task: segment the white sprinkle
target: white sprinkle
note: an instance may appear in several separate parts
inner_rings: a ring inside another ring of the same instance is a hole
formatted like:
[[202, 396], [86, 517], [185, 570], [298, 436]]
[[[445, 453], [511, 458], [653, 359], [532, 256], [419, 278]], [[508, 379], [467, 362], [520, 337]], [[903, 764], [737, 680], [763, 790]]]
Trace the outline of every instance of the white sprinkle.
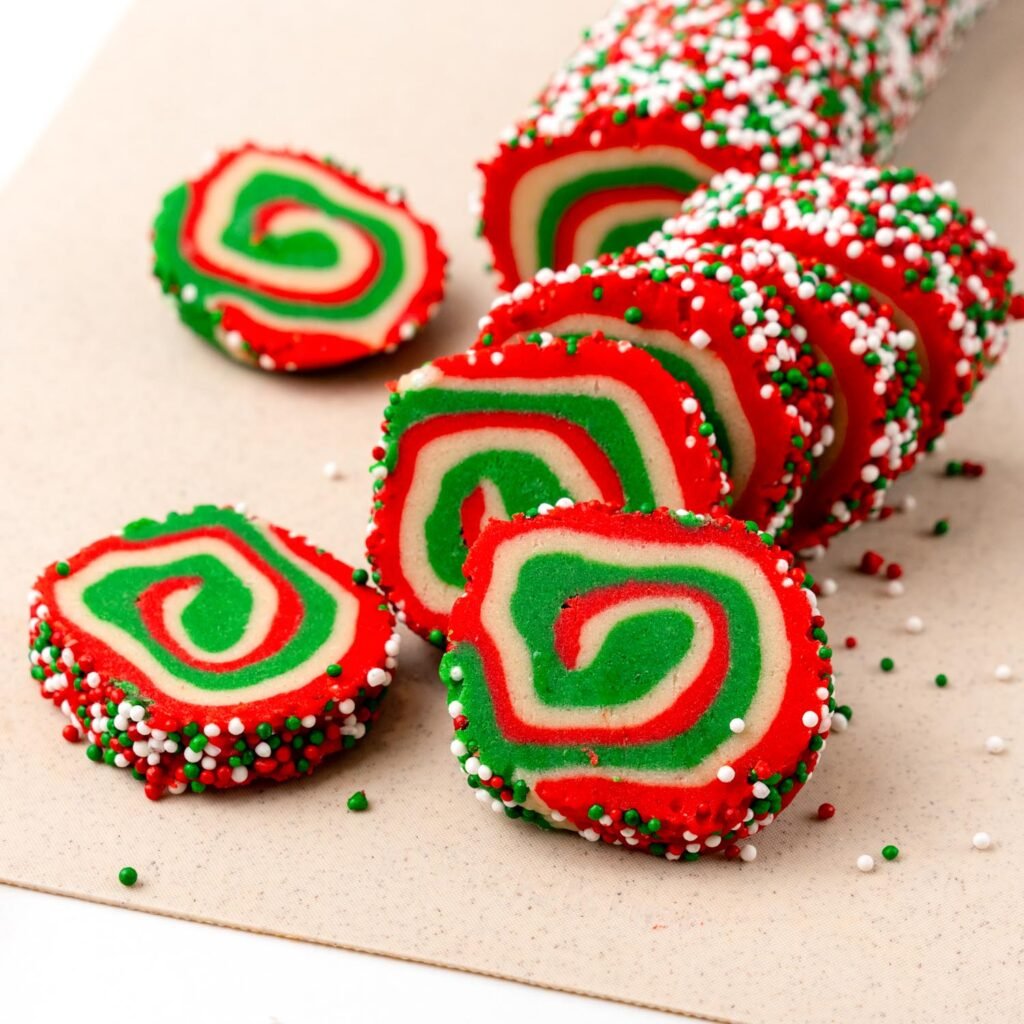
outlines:
[[838, 590], [838, 583], [834, 578], [826, 577], [821, 582], [820, 587], [822, 596], [833, 596]]
[[770, 788], [764, 783], [758, 780], [752, 788], [753, 796], [757, 799], [764, 799], [768, 797], [770, 793]]
[[757, 847], [751, 844], [747, 844], [741, 848], [739, 856], [740, 860], [748, 863], [754, 861], [757, 856]]
[[915, 509], [917, 504], [916, 499], [913, 495], [905, 495], [899, 504], [903, 512], [910, 512]]
[[857, 858], [856, 865], [859, 870], [863, 872], [869, 872], [873, 871], [875, 864], [873, 857], [868, 854], [862, 854]]
[[813, 711], [806, 711], [802, 717], [802, 724], [808, 728], [813, 728], [817, 726], [819, 722], [819, 715]]
[[463, 670], [458, 666], [453, 666], [449, 673], [450, 680], [454, 682], [461, 682], [464, 677]]
[[198, 290], [195, 284], [191, 283], [187, 283], [180, 289], [180, 299], [185, 303], [193, 303], [198, 296]]
[[246, 781], [249, 773], [247, 767], [243, 765], [235, 766], [231, 771], [231, 778], [234, 783], [242, 783]]
[[[214, 723], [210, 723], [205, 726], [203, 731], [205, 736], [212, 738], [219, 736], [221, 733], [220, 727]], [[134, 719], [134, 712], [132, 716]]]
[[987, 752], [991, 754], [1001, 754], [1005, 749], [1005, 742], [1002, 737], [993, 735], [987, 738], [985, 745]]
[[992, 844], [992, 839], [989, 833], [981, 831], [975, 834], [972, 839], [972, 844], [975, 849], [982, 850], [987, 850]]
[[735, 778], [735, 770], [730, 766], [726, 765], [719, 768], [717, 772], [717, 776], [718, 780], [724, 783], [731, 783]]
[[1013, 677], [1013, 672], [1010, 666], [1006, 664], [1001, 664], [996, 667], [994, 674], [997, 680], [1002, 681], [1008, 681]]
[[243, 722], [237, 717], [233, 717], [228, 724], [228, 730], [231, 735], [241, 735], [245, 731]]
[[465, 743], [458, 739], [456, 739], [451, 742], [450, 747], [451, 751], [456, 757], [460, 757], [467, 753], [468, 748], [466, 747]]
[[836, 711], [831, 717], [831, 731], [843, 732], [848, 728], [849, 722], [848, 718], [840, 712]]
[[366, 677], [366, 681], [369, 686], [374, 687], [387, 685], [390, 680], [389, 674], [383, 669], [376, 667], [369, 670]]
[[735, 718], [730, 721], [730, 728], [731, 732], [738, 734], [743, 732], [745, 728], [745, 721], [741, 718]]
[[908, 633], [914, 634], [918, 634], [922, 632], [924, 627], [923, 620], [917, 616], [909, 616], [905, 623], [905, 628]]
[[464, 709], [462, 703], [459, 701], [453, 701], [448, 704], [448, 709], [450, 717], [455, 718], [461, 715]]
[[898, 597], [904, 595], [905, 588], [901, 580], [895, 579], [889, 581], [886, 586], [887, 595], [894, 597]]
[[323, 475], [328, 479], [333, 480], [337, 480], [341, 478], [341, 472], [336, 462], [332, 461], [328, 461], [323, 466]]

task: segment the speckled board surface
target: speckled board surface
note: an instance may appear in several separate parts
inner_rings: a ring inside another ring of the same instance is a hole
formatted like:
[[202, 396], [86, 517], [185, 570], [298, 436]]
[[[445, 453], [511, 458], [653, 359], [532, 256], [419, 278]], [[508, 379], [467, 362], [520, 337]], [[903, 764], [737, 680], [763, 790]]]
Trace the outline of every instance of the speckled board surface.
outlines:
[[[448, 750], [449, 722], [432, 652], [412, 639], [378, 731], [362, 749], [301, 785], [149, 803], [130, 779], [94, 766], [60, 738], [61, 717], [36, 697], [26, 671], [24, 594], [38, 568], [135, 517], [203, 501], [245, 501], [261, 515], [305, 532], [349, 560], [359, 559], [368, 495], [367, 467], [387, 378], [468, 341], [490, 294], [466, 201], [475, 160], [533, 92], [605, 0], [521, 0], [512, 7], [456, 2], [301, 3], [180, 1], [139, 5], [0, 202], [1, 487], [0, 701], [0, 878], [13, 883], [164, 913], [422, 960], [735, 1022], [1015, 1020], [1024, 994], [1024, 892], [1019, 883], [1024, 827], [1016, 806], [1024, 777], [1024, 641], [1020, 626], [1024, 536], [1018, 503], [1024, 486], [1024, 359], [1016, 351], [950, 433], [946, 456], [985, 461], [989, 471], [980, 481], [942, 480], [940, 455], [899, 488], [918, 497], [918, 509], [844, 539], [817, 573], [838, 579], [839, 594], [822, 602], [833, 637], [858, 636], [857, 650], [837, 650], [840, 696], [856, 710], [851, 728], [830, 743], [819, 774], [786, 816], [760, 839], [755, 863], [669, 864], [543, 834], [490, 815], [472, 799]], [[147, 228], [162, 190], [197, 167], [208, 149], [247, 137], [308, 147], [360, 165], [371, 180], [404, 183], [417, 210], [437, 221], [454, 260], [450, 299], [433, 328], [400, 355], [320, 378], [277, 379], [240, 369], [186, 333], [148, 279]], [[980, 24], [914, 127], [903, 156], [950, 178], [1024, 254], [1018, 105], [1024, 93], [1024, 5], [1007, 0]], [[898, 599], [850, 568], [868, 545], [904, 563], [906, 594]], [[348, 815], [343, 799], [360, 787], [372, 798], [370, 813]], [[128, 892], [115, 881], [122, 863], [137, 865], [143, 882]], [[813, 821], [813, 808], [826, 799], [839, 808], [833, 821]], [[995, 838], [990, 851], [972, 850], [971, 835], [982, 828]], [[319, 471], [327, 459], [337, 460], [344, 478], [328, 482]], [[862, 851], [880, 860], [872, 875], [854, 868]], [[989, 734], [1006, 738], [1002, 756], [984, 753]], [[877, 856], [888, 841], [903, 851], [892, 865]], [[928, 535], [939, 515], [953, 524], [945, 538]], [[997, 683], [994, 666], [1015, 665], [1016, 679]], [[910, 637], [902, 624], [916, 613], [926, 630]], [[945, 691], [930, 682], [939, 670], [951, 677]], [[877, 668], [883, 654], [897, 661], [890, 675]]]

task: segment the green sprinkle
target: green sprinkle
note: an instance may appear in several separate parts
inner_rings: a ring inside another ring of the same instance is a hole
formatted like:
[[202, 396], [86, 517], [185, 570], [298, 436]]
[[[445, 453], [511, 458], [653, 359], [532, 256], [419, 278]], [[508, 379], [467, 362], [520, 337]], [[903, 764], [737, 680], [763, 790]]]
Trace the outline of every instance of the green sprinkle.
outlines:
[[286, 718], [284, 724], [286, 729], [293, 732], [297, 731], [301, 726], [301, 721], [298, 717], [293, 715]]
[[366, 810], [369, 805], [368, 800], [364, 791], [360, 790], [352, 794], [347, 801], [347, 806], [350, 811], [360, 812]]
[[950, 527], [949, 521], [946, 519], [940, 519], [935, 522], [932, 533], [937, 536], [945, 535], [949, 531]]
[[626, 322], [633, 325], [637, 324], [642, 320], [643, 316], [642, 310], [635, 306], [627, 308], [624, 315]]
[[882, 852], [883, 858], [889, 861], [895, 860], [899, 854], [899, 849], [894, 845], [890, 844], [883, 847]]
[[895, 666], [894, 660], [890, 657], [883, 657], [880, 662], [881, 669], [885, 672], [891, 672]]
[[429, 634], [428, 638], [429, 642], [435, 646], [442, 648], [445, 646], [445, 634], [439, 629], [432, 629]]
[[55, 570], [59, 576], [67, 576], [70, 572], [70, 567], [67, 561], [58, 561], [55, 566]]
[[326, 669], [326, 674], [331, 677], [339, 677], [342, 673], [342, 667], [336, 663], [330, 663]]
[[138, 873], [136, 869], [130, 866], [125, 866], [118, 872], [118, 879], [121, 884], [126, 887], [131, 887], [135, 885], [138, 879]]
[[948, 683], [948, 678], [946, 674], [941, 673], [936, 675], [934, 681], [936, 686], [940, 688], [946, 687]]
[[269, 739], [273, 732], [272, 726], [268, 722], [264, 722], [257, 725], [256, 730], [258, 736], [264, 740]]
[[352, 574], [353, 582], [358, 585], [365, 585], [369, 579], [369, 573], [364, 569], [359, 568], [354, 570]]
[[602, 806], [598, 804], [593, 804], [588, 811], [588, 818], [595, 821], [599, 820], [604, 814], [604, 810]]

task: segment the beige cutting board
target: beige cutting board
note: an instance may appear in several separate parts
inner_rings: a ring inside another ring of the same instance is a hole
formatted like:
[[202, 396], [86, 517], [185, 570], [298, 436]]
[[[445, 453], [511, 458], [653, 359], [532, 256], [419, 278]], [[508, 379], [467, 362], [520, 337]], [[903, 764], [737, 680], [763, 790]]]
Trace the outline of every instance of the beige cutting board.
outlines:
[[[515, 4], [320, 0], [298, 3], [181, 0], [138, 5], [0, 202], [0, 460], [0, 688], [0, 879], [78, 897], [466, 969], [735, 1022], [1017, 1020], [1024, 993], [1021, 863], [1024, 856], [1024, 648], [1021, 615], [1024, 360], [1015, 352], [950, 434], [948, 456], [984, 460], [989, 471], [981, 481], [943, 480], [939, 455], [902, 486], [919, 498], [919, 509], [845, 538], [818, 573], [835, 575], [841, 591], [823, 603], [835, 640], [855, 633], [860, 647], [837, 653], [841, 697], [856, 709], [851, 729], [831, 741], [819, 774], [785, 817], [759, 839], [755, 863], [670, 864], [544, 834], [489, 814], [470, 795], [448, 750], [450, 726], [432, 652], [413, 638], [378, 731], [361, 749], [299, 785], [149, 803], [128, 776], [97, 767], [60, 738], [61, 716], [38, 698], [27, 674], [24, 595], [38, 568], [133, 518], [205, 501], [237, 502], [310, 535], [348, 560], [359, 561], [369, 492], [368, 464], [388, 377], [469, 342], [490, 293], [466, 200], [476, 159], [540, 85], [606, 0], [516, 0]], [[436, 220], [453, 257], [450, 297], [434, 327], [405, 351], [332, 375], [288, 380], [238, 368], [184, 331], [148, 277], [147, 228], [164, 189], [199, 167], [207, 150], [249, 137], [311, 148], [359, 165], [371, 180], [405, 184], [416, 209]], [[1019, 104], [1024, 97], [1024, 3], [1007, 0], [975, 32], [914, 127], [903, 154], [936, 175], [949, 175], [1024, 254]], [[906, 595], [897, 599], [849, 568], [869, 544], [906, 565]], [[371, 797], [370, 813], [347, 814], [344, 799], [360, 787]], [[137, 865], [142, 883], [128, 892], [117, 884], [118, 867]], [[1001, 661], [1017, 665], [1019, 679], [999, 684], [992, 668]], [[910, 637], [901, 626], [910, 613], [925, 619], [925, 633]], [[1008, 740], [1003, 756], [984, 753], [990, 733]], [[952, 518], [948, 537], [928, 535], [938, 515]], [[970, 847], [979, 828], [995, 837], [986, 853]], [[854, 868], [862, 851], [880, 861], [872, 875]], [[825, 799], [839, 808], [830, 823], [812, 817]], [[903, 850], [895, 864], [877, 856], [888, 841]], [[320, 470], [336, 459], [345, 477], [331, 483]], [[883, 654], [898, 661], [890, 676], [877, 668]], [[945, 691], [930, 682], [939, 670], [952, 680]]]

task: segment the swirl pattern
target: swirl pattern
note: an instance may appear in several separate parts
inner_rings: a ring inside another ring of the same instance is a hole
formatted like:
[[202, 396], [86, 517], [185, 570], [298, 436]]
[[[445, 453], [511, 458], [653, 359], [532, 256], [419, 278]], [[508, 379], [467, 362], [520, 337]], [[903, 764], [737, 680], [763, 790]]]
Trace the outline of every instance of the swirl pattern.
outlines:
[[387, 410], [385, 444], [375, 454], [376, 499], [367, 552], [382, 586], [411, 627], [441, 645], [448, 613], [464, 585], [462, 566], [468, 549], [486, 521], [566, 499], [604, 501], [618, 508], [668, 504], [707, 510], [722, 500], [725, 489], [713, 434], [689, 388], [676, 382], [642, 351], [596, 337], [559, 341], [549, 337], [534, 344], [518, 338], [494, 352], [475, 351], [438, 360], [400, 380]]
[[828, 648], [813, 596], [789, 557], [734, 519], [683, 512], [625, 513], [592, 503], [488, 526], [467, 561], [467, 591], [452, 612], [449, 650], [442, 662], [456, 734], [452, 747], [472, 785], [500, 810], [546, 827], [573, 829], [590, 839], [645, 849], [675, 859], [717, 849], [726, 850], [771, 821], [812, 773], [827, 735], [834, 701]]
[[301, 154], [248, 146], [223, 154], [203, 176], [168, 193], [154, 227], [155, 274], [174, 299], [185, 322], [234, 357], [271, 370], [312, 369], [339, 364], [392, 347], [409, 338], [428, 319], [442, 296], [445, 259], [433, 228], [415, 218], [396, 193], [373, 190], [335, 165]]
[[520, 120], [504, 131], [493, 154], [481, 166], [480, 228], [490, 245], [501, 286], [509, 290], [544, 267], [563, 268], [640, 242], [698, 185], [726, 168], [805, 170], [827, 158], [860, 161], [887, 153], [937, 76], [958, 32], [966, 27], [982, 0], [884, 2], [879, 0], [827, 5], [804, 0], [759, 4], [697, 0], [618, 0], [609, 15], [585, 31], [583, 42]]
[[[132, 769], [146, 779], [152, 795], [198, 787], [243, 784], [256, 774], [282, 779], [307, 772], [327, 754], [363, 734], [374, 716], [398, 649], [388, 614], [379, 608], [380, 597], [360, 584], [364, 577], [286, 532], [231, 510], [201, 507], [188, 514], [130, 524], [120, 536], [100, 541], [43, 575], [33, 595], [31, 664], [43, 691], [89, 740], [90, 757]], [[286, 739], [288, 756], [277, 753]]]

